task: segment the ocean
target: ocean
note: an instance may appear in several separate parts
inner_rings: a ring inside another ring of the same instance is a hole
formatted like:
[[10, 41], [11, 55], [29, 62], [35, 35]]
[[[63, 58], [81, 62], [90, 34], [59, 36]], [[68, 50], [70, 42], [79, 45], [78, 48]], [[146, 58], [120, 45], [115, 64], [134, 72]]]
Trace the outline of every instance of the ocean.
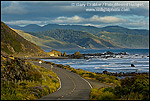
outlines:
[[[78, 51], [82, 54], [86, 53], [106, 53], [104, 52], [109, 51], [115, 53], [125, 52], [129, 53], [129, 55], [119, 56], [119, 55], [114, 58], [102, 58], [98, 56], [93, 57], [89, 57], [91, 58], [87, 60], [85, 59], [43, 59], [41, 60], [53, 62], [57, 64], [69, 65], [74, 68], [77, 69], [79, 68], [88, 71], [101, 73], [105, 70], [109, 72], [118, 73], [122, 72], [126, 73], [135, 72], [141, 73], [144, 72], [148, 72], [149, 74], [149, 49], [109, 49], [105, 50], [99, 49], [82, 49], [80, 50], [59, 50], [57, 51], [66, 52], [68, 54], [72, 54]], [[135, 67], [131, 67], [131, 64], [134, 64]]]

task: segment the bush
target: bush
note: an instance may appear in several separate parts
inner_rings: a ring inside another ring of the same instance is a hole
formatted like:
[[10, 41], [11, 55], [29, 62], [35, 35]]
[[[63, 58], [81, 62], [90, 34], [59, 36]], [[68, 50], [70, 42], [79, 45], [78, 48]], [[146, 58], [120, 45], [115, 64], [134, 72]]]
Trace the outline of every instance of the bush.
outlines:
[[[109, 87], [107, 88], [96, 89], [92, 89], [90, 95], [90, 99], [95, 100], [149, 100], [149, 76], [143, 75], [138, 75], [131, 77], [132, 78], [127, 77], [121, 80], [121, 84], [117, 86], [114, 88]], [[100, 75], [96, 77], [102, 81], [103, 80], [102, 78], [104, 77], [99, 77]]]
[[[4, 59], [2, 64], [0, 65], [2, 66], [1, 73], [1, 100], [33, 100], [39, 98], [43, 96], [51, 93], [57, 90], [57, 87], [58, 89], [60, 85], [57, 79], [57, 75], [53, 72], [48, 69], [44, 68], [45, 67], [36, 66], [30, 63], [28, 63], [21, 59], [17, 58], [12, 58], [4, 57], [7, 59]], [[47, 75], [50, 75], [54, 78], [51, 78]], [[50, 87], [51, 86], [53, 87]]]
[[126, 99], [133, 98], [131, 99], [142, 100], [140, 99], [144, 100], [148, 100], [149, 98], [149, 76], [143, 75], [138, 75], [131, 77], [132, 78], [127, 77], [121, 80], [121, 85], [116, 87], [115, 86], [115, 91], [114, 93], [120, 98]]
[[116, 98], [115, 94], [114, 93], [109, 91], [110, 90], [107, 90], [111, 88], [102, 88], [100, 89], [92, 89], [90, 95], [90, 99], [93, 100], [115, 100]]
[[98, 100], [115, 100], [116, 96], [111, 92], [107, 91], [105, 92], [104, 92], [99, 96]]

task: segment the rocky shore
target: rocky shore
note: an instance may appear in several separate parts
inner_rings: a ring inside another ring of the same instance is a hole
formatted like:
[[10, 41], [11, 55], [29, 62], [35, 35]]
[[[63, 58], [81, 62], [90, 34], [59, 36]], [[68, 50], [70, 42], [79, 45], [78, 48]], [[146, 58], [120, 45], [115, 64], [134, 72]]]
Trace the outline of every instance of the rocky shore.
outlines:
[[[82, 54], [78, 51], [72, 54], [68, 55], [67, 54], [66, 52], [62, 53], [61, 52], [56, 50], [52, 50], [51, 52], [47, 52], [48, 55], [46, 56], [37, 56], [33, 57], [35, 56], [29, 57], [31, 56], [27, 57], [25, 57], [23, 58], [30, 59], [84, 59], [88, 60], [94, 58], [106, 58], [104, 59], [111, 58], [123, 58], [129, 56], [130, 56], [130, 54], [126, 52], [113, 53], [113, 52], [108, 51], [104, 53], [94, 53]], [[140, 56], [137, 54], [135, 54], [135, 56]], [[148, 55], [147, 57], [149, 57]]]
[[[50, 56], [44, 57], [31, 57], [35, 59], [35, 58], [40, 59], [88, 59], [98, 56], [101, 58], [114, 58], [118, 55], [120, 55], [120, 57], [124, 55], [129, 55], [129, 53], [125, 52], [116, 53], [116, 54], [112, 52], [108, 51], [104, 53], [94, 53], [82, 54], [79, 52], [75, 52], [74, 54], [68, 55], [67, 55], [65, 51], [64, 54], [63, 54], [59, 52], [59, 55], [55, 56], [57, 55]], [[28, 57], [28, 58], [32, 59], [29, 57]], [[52, 51], [54, 51], [53, 49]], [[54, 53], [56, 54], [56, 52]]]
[[107, 58], [105, 59], [110, 58], [117, 58], [115, 57], [120, 58], [122, 58], [122, 56], [127, 55], [129, 55], [129, 53], [125, 52], [115, 53], [108, 51], [104, 53], [93, 53], [85, 54], [81, 54], [83, 55], [85, 59], [89, 59], [94, 57], [98, 57], [97, 56], [101, 58]]
[[141, 73], [133, 72], [126, 72], [128, 73], [121, 72], [119, 73], [115, 72], [117, 73], [107, 72], [106, 70], [104, 71], [102, 72], [104, 73], [98, 73], [98, 72], [95, 74], [106, 74], [110, 76], [124, 77], [130, 76], [141, 75], [149, 75], [149, 73], [145, 72]]

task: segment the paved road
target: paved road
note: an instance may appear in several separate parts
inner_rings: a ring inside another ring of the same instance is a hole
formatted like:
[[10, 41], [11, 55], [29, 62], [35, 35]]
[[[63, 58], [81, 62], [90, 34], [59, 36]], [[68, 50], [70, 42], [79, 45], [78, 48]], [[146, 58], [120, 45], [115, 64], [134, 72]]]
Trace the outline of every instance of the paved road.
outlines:
[[[38, 100], [89, 100], [89, 96], [91, 87], [86, 80], [80, 77], [80, 76], [65, 69], [62, 69], [55, 66], [51, 69], [57, 74], [60, 79], [61, 83], [61, 88], [57, 91], [53, 93], [43, 97]], [[49, 64], [42, 63], [41, 66], [48, 68], [49, 68], [52, 66]], [[32, 62], [36, 65], [39, 65], [39, 63], [37, 62]]]

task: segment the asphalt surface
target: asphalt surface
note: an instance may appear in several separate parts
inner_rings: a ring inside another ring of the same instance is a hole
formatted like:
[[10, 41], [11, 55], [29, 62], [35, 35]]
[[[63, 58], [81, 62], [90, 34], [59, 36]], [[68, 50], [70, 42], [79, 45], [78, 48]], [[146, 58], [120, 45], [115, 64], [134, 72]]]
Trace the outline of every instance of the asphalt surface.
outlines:
[[[55, 66], [52, 68], [53, 72], [55, 72], [56, 73], [60, 80], [61, 84], [60, 88], [55, 92], [45, 96], [37, 100], [89, 100], [89, 97], [91, 86], [88, 81], [87, 81], [80, 76], [74, 73], [69, 71], [70, 70], [63, 69]], [[48, 64], [42, 63], [41, 66], [47, 68], [51, 69], [51, 66], [52, 65]], [[41, 65], [37, 62], [31, 62], [34, 63], [36, 65]]]

